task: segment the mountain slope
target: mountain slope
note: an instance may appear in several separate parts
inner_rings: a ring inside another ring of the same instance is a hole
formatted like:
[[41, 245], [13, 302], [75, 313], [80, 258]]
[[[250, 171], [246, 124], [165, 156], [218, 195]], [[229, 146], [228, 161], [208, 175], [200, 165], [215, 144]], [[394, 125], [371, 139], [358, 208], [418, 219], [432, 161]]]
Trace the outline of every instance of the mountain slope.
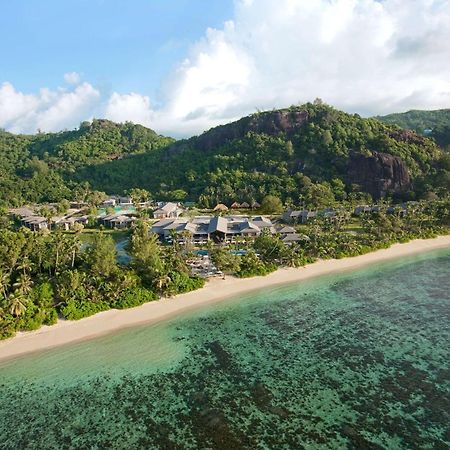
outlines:
[[75, 185], [71, 181], [75, 173], [83, 167], [99, 164], [103, 162], [117, 160], [162, 148], [174, 142], [173, 139], [160, 136], [150, 129], [129, 123], [117, 124], [111, 121], [94, 119], [92, 123], [83, 122], [77, 130], [54, 133], [41, 133], [33, 136], [23, 135], [16, 135], [0, 130], [0, 200], [7, 204], [21, 203], [25, 201], [57, 201], [71, 196], [70, 190]]
[[378, 116], [377, 118], [382, 121], [389, 124], [397, 125], [402, 128], [412, 130], [420, 134], [434, 138], [439, 145], [444, 148], [448, 147], [450, 144], [450, 109], [443, 109], [441, 110], [426, 111], [424, 110], [413, 110], [403, 113], [396, 113], [384, 116]]
[[78, 185], [87, 182], [95, 189], [111, 193], [120, 193], [135, 187], [146, 188], [157, 199], [198, 200], [206, 207], [219, 202], [260, 202], [267, 195], [275, 195], [288, 203], [321, 206], [350, 197], [367, 200], [367, 193], [376, 198], [391, 195], [399, 199], [418, 198], [429, 193], [448, 192], [450, 164], [433, 140], [375, 119], [364, 119], [357, 115], [346, 114], [322, 103], [309, 104], [254, 114], [229, 124], [213, 128], [199, 136], [180, 141], [158, 135], [153, 131], [139, 125], [119, 124], [104, 120], [83, 123], [78, 130], [26, 136], [0, 132], [0, 201], [7, 205], [33, 201], [56, 201], [73, 196], [71, 192]]
[[[265, 195], [272, 194], [297, 204], [303, 199], [311, 203], [316, 198], [325, 202], [333, 198], [339, 200], [349, 194], [356, 196], [362, 191], [377, 197], [393, 194], [400, 198], [412, 198], [434, 188], [437, 176], [443, 170], [438, 165], [443, 153], [432, 140], [378, 121], [344, 113], [324, 104], [308, 104], [285, 109], [254, 114], [227, 125], [216, 127], [197, 137], [176, 142], [167, 148], [125, 159], [87, 167], [77, 174], [77, 180], [90, 179], [97, 188], [116, 190], [120, 187], [129, 188], [138, 185], [149, 190], [158, 198], [167, 198], [177, 190], [192, 200], [200, 199], [205, 206], [221, 201], [227, 202], [261, 200]], [[124, 175], [131, 171], [135, 174], [131, 180]]]

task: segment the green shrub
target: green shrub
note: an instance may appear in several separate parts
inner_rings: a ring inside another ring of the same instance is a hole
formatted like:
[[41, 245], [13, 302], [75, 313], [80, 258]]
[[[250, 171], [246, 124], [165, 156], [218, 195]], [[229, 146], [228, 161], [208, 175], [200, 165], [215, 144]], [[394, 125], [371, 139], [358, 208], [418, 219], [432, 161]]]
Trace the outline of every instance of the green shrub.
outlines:
[[182, 293], [186, 293], [203, 287], [205, 282], [204, 279], [197, 277], [191, 277], [187, 274], [183, 272], [174, 271], [169, 274], [171, 281], [170, 285], [168, 286], [167, 293], [173, 295]]
[[5, 315], [0, 321], [0, 340], [6, 339], [14, 336], [17, 330], [16, 331], [17, 324], [14, 319], [10, 314]]
[[64, 317], [69, 320], [76, 320], [96, 314], [96, 313], [110, 309], [109, 304], [105, 302], [101, 302], [95, 303], [87, 300], [78, 302], [76, 301], [70, 300], [66, 305], [61, 308], [61, 312]]
[[31, 316], [26, 316], [19, 322], [19, 326], [21, 331], [33, 331], [39, 329], [42, 325], [44, 321], [45, 317], [45, 312], [40, 311], [36, 314]]
[[58, 319], [58, 315], [56, 309], [54, 308], [52, 308], [48, 310], [47, 309], [46, 314], [42, 324], [47, 325], [52, 325], [56, 323]]
[[265, 263], [259, 259], [259, 257], [253, 251], [249, 251], [247, 254], [241, 257], [241, 261], [240, 268], [238, 272], [236, 272], [236, 276], [240, 278], [247, 278], [255, 276], [264, 276], [276, 270], [277, 269], [277, 265], [273, 263]]
[[145, 288], [140, 287], [136, 287], [128, 290], [117, 300], [111, 304], [111, 308], [123, 309], [135, 307], [154, 300], [158, 299], [157, 294], [150, 290]]

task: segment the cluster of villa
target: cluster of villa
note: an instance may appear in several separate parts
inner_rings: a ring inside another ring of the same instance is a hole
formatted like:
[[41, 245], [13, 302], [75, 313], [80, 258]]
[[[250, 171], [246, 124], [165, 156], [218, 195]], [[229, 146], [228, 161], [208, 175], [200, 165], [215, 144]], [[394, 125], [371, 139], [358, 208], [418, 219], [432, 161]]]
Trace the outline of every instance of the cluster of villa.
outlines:
[[[48, 209], [52, 215], [51, 217], [42, 217], [39, 206], [29, 206], [18, 208], [14, 208], [9, 210], [10, 215], [17, 220], [24, 226], [34, 231], [62, 229], [66, 231], [73, 229], [75, 224], [79, 223], [85, 226], [89, 220], [89, 216], [85, 214], [87, 210], [87, 205], [79, 202], [72, 202], [68, 211], [64, 214], [58, 215], [56, 209], [57, 205], [48, 205]], [[136, 210], [128, 197], [122, 197], [118, 198], [110, 198], [104, 201], [100, 207], [100, 212], [95, 218], [97, 223], [107, 228], [130, 228], [136, 217]], [[176, 218], [184, 211], [178, 203], [164, 202], [155, 204], [154, 217], [159, 219], [168, 218]], [[109, 213], [106, 211], [113, 210]]]
[[[200, 216], [190, 220], [186, 218], [180, 218], [184, 210], [180, 203], [170, 202], [161, 202], [153, 203], [145, 202], [137, 207], [153, 207], [153, 218], [159, 220], [150, 228], [164, 240], [171, 240], [176, 235], [191, 236], [193, 243], [205, 243], [211, 240], [215, 242], [234, 242], [237, 236], [256, 237], [264, 230], [274, 233], [279, 233], [285, 242], [300, 242], [304, 237], [297, 234], [293, 228], [276, 226], [267, 218], [263, 216], [230, 215], [222, 216]], [[70, 230], [78, 223], [85, 226], [88, 222], [87, 205], [76, 202], [72, 202], [68, 211], [64, 214], [57, 214], [57, 205], [47, 205], [52, 217], [43, 217], [38, 206], [16, 208], [9, 211], [14, 218], [33, 231], [56, 229]], [[100, 207], [100, 212], [95, 218], [97, 223], [107, 228], [130, 228], [136, 218], [136, 209], [129, 197], [109, 197]], [[339, 213], [339, 209], [328, 208], [318, 211], [304, 209], [300, 210], [289, 209], [282, 216], [282, 222], [289, 224], [305, 224], [317, 218], [323, 218], [334, 219]], [[409, 202], [401, 205], [384, 207], [383, 211], [388, 214], [397, 214], [403, 216], [413, 211], [418, 202]], [[358, 206], [351, 212], [356, 216], [376, 213], [381, 210], [381, 206]], [[219, 203], [213, 210], [220, 214], [227, 214], [228, 207]], [[234, 209], [238, 207], [237, 203], [230, 206]]]
[[[309, 210], [305, 209], [301, 210], [296, 210], [290, 209], [285, 212], [282, 217], [283, 221], [287, 223], [299, 223], [304, 224], [318, 218], [323, 218], [334, 219], [339, 212], [339, 209], [327, 208], [322, 210]], [[408, 202], [400, 205], [392, 206], [387, 206], [382, 210], [389, 215], [397, 214], [400, 216], [404, 216], [408, 213], [414, 212], [414, 208], [419, 203], [415, 202]], [[375, 214], [380, 212], [383, 208], [377, 205], [373, 206], [362, 205], [364, 206], [356, 206], [352, 212], [356, 216], [360, 216], [366, 214]]]
[[334, 218], [337, 212], [333, 209], [329, 208], [322, 211], [302, 210], [292, 210], [290, 209], [285, 212], [282, 217], [284, 222], [291, 223], [299, 223], [303, 224], [308, 222], [319, 217], [330, 218]]
[[258, 202], [254, 201], [250, 204], [246, 202], [241, 203], [234, 201], [229, 207], [226, 205], [222, 203], [218, 203], [213, 209], [215, 211], [227, 211], [230, 209], [236, 210], [241, 209], [257, 209], [261, 206]]
[[188, 239], [195, 244], [206, 244], [209, 240], [218, 243], [234, 243], [240, 237], [247, 237], [254, 238], [260, 235], [263, 231], [280, 234], [282, 240], [287, 243], [299, 242], [305, 240], [306, 236], [299, 235], [293, 227], [274, 224], [270, 219], [263, 216], [255, 216], [251, 217], [239, 216], [200, 216], [192, 219], [172, 218], [160, 220], [152, 225], [151, 232], [158, 234], [161, 240], [171, 242], [174, 238], [179, 242], [184, 242]]
[[[102, 213], [97, 216], [97, 222], [108, 228], [129, 228], [135, 220], [135, 208], [129, 209], [121, 209], [113, 213], [109, 214]], [[157, 202], [156, 208], [153, 212], [153, 217], [156, 219], [177, 218], [182, 214], [183, 210], [178, 203], [166, 202]], [[127, 205], [125, 208], [129, 208]]]
[[11, 209], [10, 214], [24, 225], [33, 231], [56, 229], [60, 229], [67, 230], [72, 229], [75, 223], [79, 223], [85, 226], [88, 221], [88, 215], [82, 215], [82, 209], [71, 208], [63, 215], [57, 215], [56, 210], [50, 206], [49, 209], [54, 215], [49, 218], [39, 215], [38, 210], [31, 207], [24, 207]]
[[[413, 213], [419, 202], [412, 201], [394, 206], [388, 206], [384, 208], [384, 212], [389, 215], [397, 214], [400, 216], [405, 216], [409, 213]], [[366, 214], [374, 214], [378, 213], [383, 209], [377, 205], [373, 206], [369, 206], [365, 205], [366, 206], [359, 206], [354, 209], [353, 214], [359, 216]]]

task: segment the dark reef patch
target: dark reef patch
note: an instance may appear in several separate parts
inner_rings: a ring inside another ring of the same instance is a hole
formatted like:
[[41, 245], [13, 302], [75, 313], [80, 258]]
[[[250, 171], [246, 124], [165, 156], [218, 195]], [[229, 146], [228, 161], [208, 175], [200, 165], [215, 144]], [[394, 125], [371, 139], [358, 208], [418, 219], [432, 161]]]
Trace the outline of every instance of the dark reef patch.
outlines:
[[[170, 368], [155, 370], [144, 365], [122, 373], [112, 368], [95, 371], [64, 381], [48, 382], [44, 375], [31, 380], [3, 377], [10, 372], [0, 369], [2, 395], [0, 399], [0, 449], [59, 449], [63, 448], [154, 449], [174, 450], [201, 449], [233, 450], [326, 448], [371, 449], [448, 449], [450, 438], [450, 322], [450, 253], [441, 256], [354, 274], [300, 286], [286, 287], [209, 312], [167, 324], [173, 344], [186, 346], [184, 357]], [[49, 358], [49, 373], [59, 362]], [[143, 345], [152, 345], [150, 338]]]

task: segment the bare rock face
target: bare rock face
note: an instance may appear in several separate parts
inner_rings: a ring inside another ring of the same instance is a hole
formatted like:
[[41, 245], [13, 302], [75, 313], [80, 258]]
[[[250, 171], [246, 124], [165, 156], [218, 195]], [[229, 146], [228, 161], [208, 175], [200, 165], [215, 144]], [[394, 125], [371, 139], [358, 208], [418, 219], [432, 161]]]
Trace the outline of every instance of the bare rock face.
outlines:
[[196, 138], [196, 148], [207, 151], [211, 150], [231, 140], [242, 138], [249, 132], [262, 133], [273, 136], [278, 135], [283, 133], [290, 134], [298, 130], [301, 125], [308, 121], [308, 111], [296, 111], [282, 110], [259, 114], [243, 118], [236, 122], [214, 128]]
[[411, 180], [406, 165], [400, 157], [394, 156], [384, 153], [374, 152], [371, 157], [356, 153], [351, 153], [348, 165], [348, 182], [359, 185], [363, 191], [370, 193], [376, 199], [383, 197], [387, 194], [404, 192], [411, 189]]
[[401, 142], [405, 142], [409, 144], [412, 144], [421, 145], [425, 144], [426, 140], [425, 138], [410, 130], [397, 130], [392, 132], [391, 133], [390, 131], [389, 136]]

